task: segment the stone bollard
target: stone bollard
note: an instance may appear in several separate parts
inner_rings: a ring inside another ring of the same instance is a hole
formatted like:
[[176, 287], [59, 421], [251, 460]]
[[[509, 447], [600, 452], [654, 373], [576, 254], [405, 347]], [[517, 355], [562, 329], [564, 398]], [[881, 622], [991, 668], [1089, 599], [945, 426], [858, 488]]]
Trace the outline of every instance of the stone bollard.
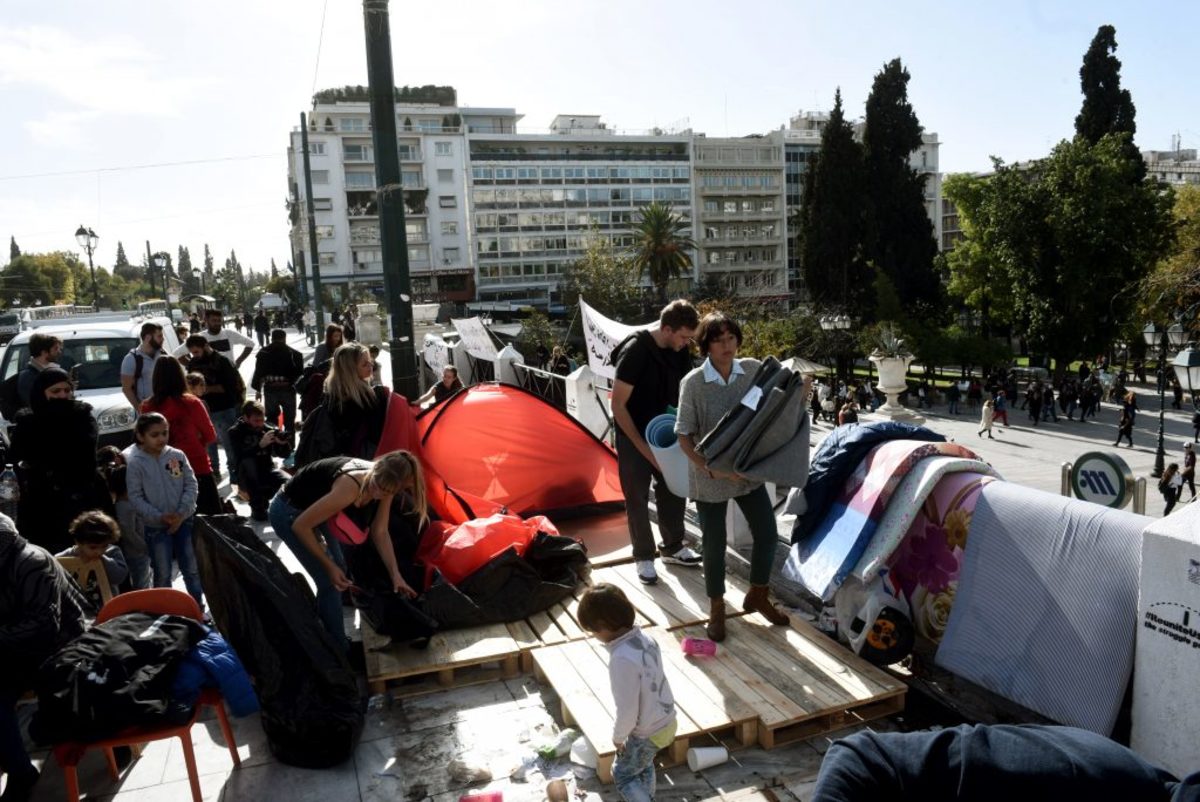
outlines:
[[1197, 746], [1200, 742], [1200, 697], [1195, 692], [1196, 677], [1200, 676], [1200, 504], [1190, 503], [1147, 527], [1143, 533], [1133, 691], [1131, 747], [1142, 757], [1182, 777], [1197, 769]]

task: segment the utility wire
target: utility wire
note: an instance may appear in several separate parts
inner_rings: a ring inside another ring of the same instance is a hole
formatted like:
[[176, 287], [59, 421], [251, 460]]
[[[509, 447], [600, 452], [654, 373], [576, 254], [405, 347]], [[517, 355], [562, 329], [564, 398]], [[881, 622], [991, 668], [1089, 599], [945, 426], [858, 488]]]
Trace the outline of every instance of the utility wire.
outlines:
[[43, 173], [0, 176], [0, 181], [16, 180], [88, 174], [133, 171], [147, 169], [228, 162], [279, 158], [279, 154], [258, 154], [252, 155], [176, 161], [112, 167], [105, 167]]
[[315, 96], [318, 78], [320, 57], [323, 43], [323, 34], [325, 23], [328, 4], [328, 0], [324, 0], [319, 34], [318, 45], [314, 67], [313, 81], [311, 94]]

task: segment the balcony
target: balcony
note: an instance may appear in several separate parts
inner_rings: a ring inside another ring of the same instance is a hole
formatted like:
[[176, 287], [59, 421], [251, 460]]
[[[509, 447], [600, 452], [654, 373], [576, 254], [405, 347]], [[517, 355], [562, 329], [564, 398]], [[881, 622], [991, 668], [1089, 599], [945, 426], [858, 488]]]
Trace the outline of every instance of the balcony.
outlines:
[[423, 159], [421, 148], [405, 147], [399, 148], [399, 158], [401, 162], [421, 162]]

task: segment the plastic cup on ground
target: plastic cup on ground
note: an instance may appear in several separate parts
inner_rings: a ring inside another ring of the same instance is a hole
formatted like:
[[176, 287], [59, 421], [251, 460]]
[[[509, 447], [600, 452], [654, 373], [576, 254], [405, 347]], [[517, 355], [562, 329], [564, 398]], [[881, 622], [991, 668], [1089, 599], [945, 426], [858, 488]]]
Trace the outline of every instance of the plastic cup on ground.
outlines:
[[716, 654], [717, 648], [717, 644], [713, 641], [705, 638], [685, 637], [681, 643], [683, 652], [688, 655], [693, 656], [712, 656]]
[[728, 750], [722, 746], [713, 746], [709, 747], [698, 747], [687, 749], [687, 763], [690, 770], [696, 772], [727, 762], [729, 755]]

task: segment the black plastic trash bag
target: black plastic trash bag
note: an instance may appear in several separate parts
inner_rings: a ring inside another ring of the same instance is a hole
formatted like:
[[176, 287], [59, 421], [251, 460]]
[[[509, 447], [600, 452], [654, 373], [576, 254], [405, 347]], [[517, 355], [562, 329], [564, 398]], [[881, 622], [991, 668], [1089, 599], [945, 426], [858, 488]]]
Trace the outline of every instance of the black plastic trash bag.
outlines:
[[308, 768], [326, 768], [350, 759], [363, 727], [364, 706], [354, 674], [341, 648], [323, 628], [317, 616], [314, 596], [305, 578], [289, 572], [275, 554], [237, 516], [197, 516], [194, 544], [202, 584], [218, 629], [237, 653], [253, 679], [261, 707], [261, 719], [271, 753], [285, 764]]

